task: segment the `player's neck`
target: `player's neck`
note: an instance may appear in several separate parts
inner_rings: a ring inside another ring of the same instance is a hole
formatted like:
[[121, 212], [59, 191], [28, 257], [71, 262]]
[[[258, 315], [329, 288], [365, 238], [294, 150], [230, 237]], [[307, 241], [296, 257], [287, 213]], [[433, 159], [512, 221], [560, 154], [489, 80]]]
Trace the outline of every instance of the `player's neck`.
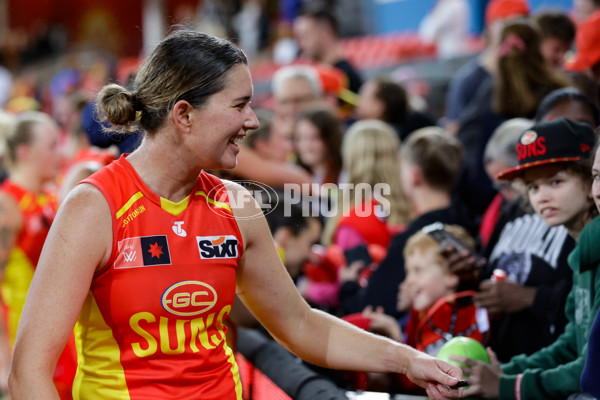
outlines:
[[152, 192], [165, 199], [175, 202], [179, 202], [189, 195], [196, 184], [201, 169], [193, 170], [191, 169], [183, 170], [179, 167], [186, 164], [175, 158], [176, 152], [170, 152], [166, 149], [160, 152], [153, 151], [152, 147], [145, 144], [129, 156], [127, 159], [136, 171], [139, 176]]

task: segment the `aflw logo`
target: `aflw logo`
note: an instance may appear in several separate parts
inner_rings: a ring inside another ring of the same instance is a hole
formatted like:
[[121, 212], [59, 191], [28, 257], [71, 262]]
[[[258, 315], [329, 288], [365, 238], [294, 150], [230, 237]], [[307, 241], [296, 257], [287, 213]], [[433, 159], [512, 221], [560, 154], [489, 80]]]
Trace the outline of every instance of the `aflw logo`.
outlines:
[[238, 239], [232, 235], [227, 235], [225, 236], [212, 236], [196, 237], [201, 259], [212, 259], [219, 258], [224, 259], [237, 258], [238, 253], [237, 249], [238, 243]]
[[136, 260], [136, 251], [132, 251], [130, 252], [123, 252], [123, 255], [126, 262], [131, 262]]

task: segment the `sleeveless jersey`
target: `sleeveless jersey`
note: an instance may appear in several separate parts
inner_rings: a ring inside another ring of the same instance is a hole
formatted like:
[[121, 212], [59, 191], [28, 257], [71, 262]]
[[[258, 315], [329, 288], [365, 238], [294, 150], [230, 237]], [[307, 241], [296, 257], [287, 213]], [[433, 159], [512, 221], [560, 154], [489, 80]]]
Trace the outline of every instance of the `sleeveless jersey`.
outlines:
[[10, 345], [14, 345], [18, 323], [22, 312], [27, 292], [44, 243], [57, 210], [57, 203], [54, 195], [47, 193], [39, 194], [31, 193], [7, 179], [0, 185], [0, 191], [7, 193], [14, 198], [22, 215], [23, 225], [17, 236], [16, 241], [7, 261], [1, 286], [2, 300], [6, 307], [6, 318]]
[[226, 329], [224, 324], [234, 300], [236, 272], [243, 248], [241, 234], [229, 205], [224, 184], [217, 178], [202, 171], [195, 187], [188, 197], [177, 203], [159, 197], [146, 186], [123, 155], [122, 157], [83, 181], [97, 187], [103, 194], [111, 210], [113, 226], [113, 248], [109, 263], [94, 274], [89, 294], [82, 308], [76, 328], [79, 363], [73, 391], [74, 399], [168, 399], [241, 400], [242, 396], [237, 364], [232, 351], [225, 341]]

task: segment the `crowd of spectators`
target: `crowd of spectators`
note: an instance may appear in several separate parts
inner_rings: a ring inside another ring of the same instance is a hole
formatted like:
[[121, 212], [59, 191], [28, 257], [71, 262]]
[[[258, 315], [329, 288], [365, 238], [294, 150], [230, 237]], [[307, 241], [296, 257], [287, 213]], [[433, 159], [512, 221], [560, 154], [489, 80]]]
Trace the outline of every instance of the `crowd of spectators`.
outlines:
[[[521, 388], [531, 395], [600, 397], [597, 375], [599, 337], [598, 295], [590, 295], [587, 309], [576, 311], [573, 304], [585, 298], [582, 267], [600, 276], [598, 249], [589, 244], [597, 223], [597, 194], [592, 195], [592, 175], [597, 186], [599, 166], [591, 167], [600, 120], [600, 1], [574, 0], [572, 14], [554, 10], [533, 14], [526, 0], [491, 0], [486, 7], [483, 52], [470, 54], [448, 84], [443, 116], [414, 106], [416, 95], [392, 74], [367, 75], [351, 63], [342, 46], [337, 19], [328, 2], [306, 1], [285, 30], [278, 52], [286, 53], [270, 80], [269, 98], [255, 108], [261, 127], [249, 133], [242, 145], [235, 169], [210, 172], [222, 178], [254, 182], [272, 188], [280, 200], [264, 208], [276, 246], [299, 291], [310, 304], [371, 331], [410, 344], [433, 355], [452, 336], [472, 336], [490, 348], [496, 380], [486, 381], [482, 366], [471, 365], [476, 393], [495, 398], [521, 398]], [[55, 31], [24, 49], [18, 62], [6, 58], [0, 70], [0, 121], [2, 181], [0, 188], [0, 281], [2, 300], [0, 323], [0, 390], [5, 393], [14, 337], [29, 284], [45, 237], [61, 202], [78, 182], [137, 146], [141, 135], [106, 134], [95, 113], [95, 93], [111, 79], [130, 86], [139, 61], [89, 53], [61, 56], [60, 68], [46, 61], [65, 50], [64, 32]], [[302, 362], [276, 343], [239, 301], [231, 312], [229, 328], [241, 362], [250, 362], [293, 399], [344, 398], [345, 390], [369, 390], [396, 393], [425, 394], [402, 377], [353, 374], [322, 369]], [[420, 26], [421, 41], [437, 46], [438, 60], [468, 56], [466, 21], [469, 12], [466, 0], [439, 0]], [[582, 131], [586, 136], [577, 159], [559, 147], [557, 177], [501, 180], [498, 174], [515, 167], [549, 148], [552, 134]], [[250, 59], [260, 52], [261, 1], [246, 1], [233, 22]], [[571, 217], [555, 222], [549, 214], [560, 213], [561, 204], [535, 197], [544, 185], [558, 186], [571, 179], [581, 192], [571, 192]], [[560, 361], [571, 380], [558, 388], [540, 377], [534, 384], [530, 377], [560, 367], [535, 362], [562, 343], [571, 353]], [[63, 399], [68, 399], [76, 356], [70, 344], [62, 356], [54, 379]], [[440, 224], [466, 244], [464, 249], [440, 244], [427, 229]], [[583, 262], [571, 255], [588, 223], [583, 250], [591, 255]], [[523, 132], [545, 139], [532, 150]], [[517, 375], [514, 393], [506, 388], [508, 376]], [[43, 57], [43, 73], [29, 66]], [[506, 279], [496, 279], [497, 270], [504, 271]], [[575, 345], [565, 335], [584, 341]], [[574, 163], [587, 157], [590, 163]]]

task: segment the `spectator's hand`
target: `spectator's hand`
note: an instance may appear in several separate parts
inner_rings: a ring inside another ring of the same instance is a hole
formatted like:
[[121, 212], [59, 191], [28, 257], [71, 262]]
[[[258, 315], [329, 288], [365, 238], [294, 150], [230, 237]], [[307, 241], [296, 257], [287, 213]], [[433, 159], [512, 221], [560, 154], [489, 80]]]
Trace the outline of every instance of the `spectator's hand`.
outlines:
[[457, 251], [458, 250], [449, 244], [442, 249], [442, 254], [446, 257], [450, 271], [454, 274], [458, 276], [461, 281], [477, 281], [479, 278], [479, 272], [482, 267], [484, 267], [487, 261], [484, 257], [476, 257], [466, 250], [461, 252]]
[[414, 359], [409, 361], [406, 374], [409, 379], [416, 384], [426, 389], [429, 399], [437, 400], [463, 398], [463, 389], [449, 389], [449, 387], [457, 384], [460, 379], [463, 379], [463, 374], [459, 368], [436, 358], [430, 356], [425, 353], [416, 351]]
[[480, 293], [475, 298], [475, 306], [486, 308], [491, 315], [505, 313], [512, 313], [517, 312], [532, 306], [537, 289], [523, 286], [513, 281], [508, 280], [498, 281], [485, 280], [480, 284], [479, 289]]
[[406, 279], [399, 285], [399, 291], [397, 297], [397, 310], [401, 312], [405, 312], [409, 310], [412, 306], [414, 295], [414, 285], [409, 285]]
[[369, 331], [388, 337], [396, 341], [402, 341], [402, 332], [397, 320], [391, 316], [384, 313], [384, 309], [380, 306], [373, 310], [373, 306], [367, 306], [362, 313], [363, 316], [370, 319], [371, 321], [369, 325]]
[[359, 274], [361, 270], [364, 266], [364, 262], [360, 261], [355, 261], [349, 265], [345, 265], [338, 269], [338, 280], [341, 284], [348, 281], [357, 281]]
[[460, 362], [466, 365], [461, 369], [468, 376], [469, 387], [464, 391], [465, 396], [479, 395], [485, 398], [496, 399], [499, 395], [499, 389], [500, 379], [502, 375], [502, 371], [500, 365], [494, 352], [488, 346], [487, 351], [490, 360], [490, 364], [461, 356], [450, 356], [450, 359]]

